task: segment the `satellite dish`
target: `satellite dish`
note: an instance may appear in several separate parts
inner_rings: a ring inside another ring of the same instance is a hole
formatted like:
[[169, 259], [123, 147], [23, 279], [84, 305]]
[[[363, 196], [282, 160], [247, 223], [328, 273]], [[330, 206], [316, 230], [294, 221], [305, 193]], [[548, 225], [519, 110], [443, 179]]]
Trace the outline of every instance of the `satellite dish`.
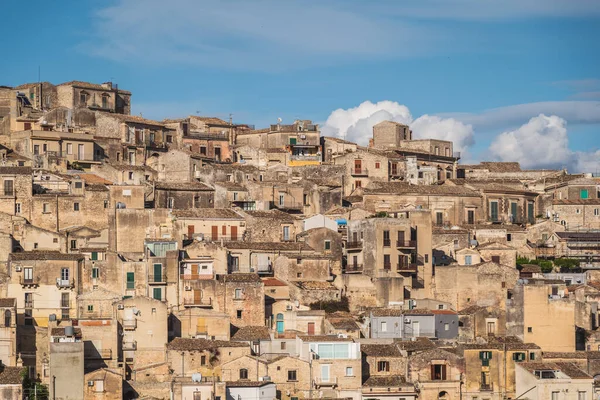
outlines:
[[280, 117], [277, 119], [278, 123], [281, 123], [282, 122], [282, 118]]
[[202, 374], [200, 373], [193, 373], [191, 378], [192, 380], [192, 382], [198, 382], [196, 383], [202, 382]]

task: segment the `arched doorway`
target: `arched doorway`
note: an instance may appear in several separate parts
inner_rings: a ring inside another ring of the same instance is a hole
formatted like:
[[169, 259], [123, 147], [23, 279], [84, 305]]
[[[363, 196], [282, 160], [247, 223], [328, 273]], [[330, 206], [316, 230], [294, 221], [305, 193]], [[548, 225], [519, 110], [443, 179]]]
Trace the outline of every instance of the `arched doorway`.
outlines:
[[284, 332], [284, 317], [282, 313], [278, 313], [276, 317], [276, 329], [278, 334], [280, 334]]

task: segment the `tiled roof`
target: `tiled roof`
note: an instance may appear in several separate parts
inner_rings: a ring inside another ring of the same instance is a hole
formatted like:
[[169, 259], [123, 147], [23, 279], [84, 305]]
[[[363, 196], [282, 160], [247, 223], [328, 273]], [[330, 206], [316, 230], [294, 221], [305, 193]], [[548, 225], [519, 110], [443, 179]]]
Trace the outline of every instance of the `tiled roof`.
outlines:
[[195, 209], [173, 210], [172, 213], [175, 217], [184, 218], [214, 219], [227, 219], [244, 220], [241, 216], [232, 209], [218, 208], [197, 208]]
[[134, 123], [138, 124], [149, 125], [159, 127], [164, 127], [164, 123], [159, 121], [147, 119], [140, 116], [131, 115], [117, 114], [102, 112], [101, 114], [105, 116], [111, 117], [126, 123]]
[[431, 340], [427, 338], [420, 337], [413, 341], [409, 341], [395, 340], [395, 343], [400, 349], [408, 351], [421, 351], [435, 348], [435, 344]]
[[30, 175], [33, 173], [33, 169], [30, 167], [12, 167], [2, 166], [4, 167], [0, 167], [0, 175]]
[[214, 189], [200, 182], [196, 181], [190, 182], [156, 182], [155, 187], [158, 190], [171, 190], [194, 191], [214, 191]]
[[215, 186], [219, 186], [225, 188], [229, 190], [240, 191], [247, 191], [247, 188], [242, 185], [243, 184], [232, 182], [215, 182], [214, 184]]
[[385, 182], [385, 184], [378, 182], [371, 182], [364, 190], [365, 195], [372, 194], [407, 194], [428, 195], [451, 196], [457, 196], [480, 197], [480, 193], [462, 186], [438, 185], [413, 185], [403, 182]]
[[292, 252], [307, 251], [315, 251], [305, 243], [301, 242], [252, 242], [234, 241], [224, 243], [224, 247], [231, 249], [246, 249], [268, 251], [288, 251]]
[[467, 307], [463, 309], [458, 312], [459, 315], [471, 315], [482, 310], [484, 310], [487, 308], [482, 306], [481, 306], [474, 304], [472, 305]]
[[331, 290], [331, 289], [335, 290], [337, 289], [331, 282], [321, 281], [303, 281], [299, 282], [295, 282], [296, 286], [297, 286], [302, 289], [309, 290]]
[[16, 298], [0, 298], [0, 307], [12, 307], [16, 305]]
[[577, 367], [575, 364], [566, 362], [527, 362], [523, 363], [517, 364], [532, 373], [537, 370], [557, 370], [562, 372], [572, 379], [593, 379], [592, 377]]
[[264, 278], [263, 281], [265, 287], [270, 286], [272, 287], [277, 286], [288, 286], [287, 284], [283, 282], [278, 279], [274, 278]]
[[245, 381], [242, 380], [238, 381], [227, 381], [226, 384], [227, 387], [261, 387], [270, 384], [274, 384], [273, 382], [267, 381]]
[[214, 350], [221, 347], [247, 347], [248, 343], [216, 340], [198, 339], [180, 338], [176, 338], [166, 345], [168, 350], [185, 351], [207, 351]]
[[404, 311], [400, 309], [389, 309], [382, 308], [378, 309], [375, 309], [371, 310], [371, 314], [375, 317], [398, 317], [402, 316]]
[[478, 166], [477, 164], [473, 165], [459, 165], [459, 168], [468, 169], [486, 169], [492, 172], [521, 172], [521, 168], [519, 162], [482, 162]]
[[359, 328], [355, 321], [351, 318], [328, 318], [327, 321], [336, 329], [350, 331], [355, 331], [359, 330]]
[[354, 145], [356, 146], [357, 144], [353, 142], [334, 137], [323, 136], [323, 139], [326, 141], [332, 141], [343, 144]]
[[398, 375], [394, 375], [392, 376], [371, 376], [364, 382], [363, 387], [385, 387], [387, 388], [392, 387], [398, 387], [406, 384], [406, 377]]
[[67, 254], [58, 252], [48, 251], [28, 251], [26, 252], [11, 253], [10, 256], [12, 261], [18, 261], [41, 260], [74, 260], [72, 261], [80, 260], [84, 258], [84, 256], [80, 254]]
[[565, 206], [572, 205], [578, 205], [582, 206], [589, 205], [600, 205], [600, 199], [571, 199], [573, 200], [565, 199], [556, 199], [552, 201], [553, 206], [554, 205], [561, 205]]
[[353, 342], [353, 338], [346, 338], [335, 335], [299, 335], [298, 337], [305, 342]]
[[23, 381], [22, 372], [24, 368], [20, 367], [12, 367], [4, 366], [0, 371], [0, 385], [21, 385]]
[[270, 336], [268, 327], [263, 326], [247, 326], [239, 328], [232, 338], [232, 340], [237, 341], [242, 341], [265, 340], [270, 340]]
[[[73, 80], [73, 81], [66, 82], [56, 85], [57, 86], [72, 86], [91, 89], [110, 91], [111, 89], [105, 87], [100, 84], [96, 84], [88, 82], [80, 81]], [[131, 94], [131, 92], [125, 90], [119, 89], [118, 90], [120, 93]], [[116, 89], [115, 85], [113, 85], [113, 89], [112, 90]]]
[[229, 127], [229, 123], [219, 118], [215, 117], [194, 116], [193, 116], [189, 118], [199, 120], [205, 123], [205, 124], [214, 125], [228, 125]]
[[543, 359], [587, 359], [587, 353], [584, 351], [578, 351], [574, 352], [543, 352]]
[[520, 272], [523, 273], [541, 273], [541, 268], [539, 265], [531, 264], [524, 264], [521, 269]]
[[221, 274], [221, 279], [225, 282], [251, 282], [262, 283], [262, 281], [257, 273], [236, 273], [236, 274], [222, 275]]
[[[51, 336], [65, 336], [65, 328], [63, 327], [58, 327], [56, 328], [52, 328], [51, 332]], [[74, 327], [74, 336], [76, 337], [80, 337], [82, 336], [82, 332], [80, 328]]]
[[402, 357], [402, 354], [399, 349], [395, 344], [361, 344], [361, 350], [365, 355], [369, 356], [378, 357], [382, 356], [397, 357]]
[[292, 222], [297, 220], [297, 218], [291, 215], [281, 211], [277, 210], [271, 210], [269, 211], [245, 211], [246, 214], [252, 217], [262, 219], [275, 219], [288, 222]]
[[579, 240], [600, 241], [600, 232], [554, 232], [560, 239], [575, 240], [575, 241]]

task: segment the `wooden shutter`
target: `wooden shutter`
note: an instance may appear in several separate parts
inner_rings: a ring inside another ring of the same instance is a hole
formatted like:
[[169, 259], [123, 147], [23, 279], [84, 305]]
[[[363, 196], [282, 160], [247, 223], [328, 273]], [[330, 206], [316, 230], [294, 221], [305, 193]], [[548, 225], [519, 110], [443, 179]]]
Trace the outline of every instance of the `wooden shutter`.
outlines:
[[219, 235], [218, 234], [218, 226], [212, 226], [211, 235], [212, 236], [211, 239], [213, 240], [217, 240]]
[[431, 380], [435, 380], [435, 365], [432, 364], [431, 367]]
[[442, 380], [446, 380], [446, 367], [447, 367], [446, 365], [442, 365], [441, 368], [442, 372], [441, 377], [442, 375]]

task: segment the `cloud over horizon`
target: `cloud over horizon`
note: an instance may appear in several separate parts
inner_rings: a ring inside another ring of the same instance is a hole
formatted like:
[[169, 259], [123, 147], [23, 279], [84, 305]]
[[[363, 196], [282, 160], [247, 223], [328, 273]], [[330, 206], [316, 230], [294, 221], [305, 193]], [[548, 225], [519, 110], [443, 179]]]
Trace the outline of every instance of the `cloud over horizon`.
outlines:
[[[475, 143], [475, 135], [479, 136], [478, 126], [485, 128], [498, 123], [494, 120], [507, 111], [498, 109], [492, 112], [485, 112], [479, 115], [464, 114], [467, 121], [476, 121], [480, 125], [475, 127], [458, 117], [447, 117], [425, 114], [414, 120], [408, 107], [392, 101], [382, 101], [375, 103], [366, 101], [355, 107], [346, 109], [338, 109], [332, 112], [322, 126], [322, 135], [339, 137], [366, 146], [372, 135], [372, 126], [384, 120], [389, 120], [406, 124], [411, 127], [415, 139], [432, 138], [454, 142], [454, 149], [472, 156], [471, 149]], [[600, 151], [574, 151], [570, 149], [566, 118], [556, 115], [547, 115], [540, 113], [517, 128], [503, 131], [493, 137], [486, 155], [479, 154], [480, 158], [484, 156], [496, 161], [517, 161], [525, 168], [565, 168], [574, 172], [595, 171], [600, 168]], [[563, 113], [570, 116], [576, 123], [593, 123], [600, 120], [600, 115], [594, 115], [588, 104], [584, 104], [583, 111], [569, 106]], [[524, 107], [525, 110], [536, 110], [541, 106], [537, 104]], [[521, 106], [511, 106], [504, 109], [514, 111]], [[525, 111], [520, 109], [519, 117], [523, 116]]]

